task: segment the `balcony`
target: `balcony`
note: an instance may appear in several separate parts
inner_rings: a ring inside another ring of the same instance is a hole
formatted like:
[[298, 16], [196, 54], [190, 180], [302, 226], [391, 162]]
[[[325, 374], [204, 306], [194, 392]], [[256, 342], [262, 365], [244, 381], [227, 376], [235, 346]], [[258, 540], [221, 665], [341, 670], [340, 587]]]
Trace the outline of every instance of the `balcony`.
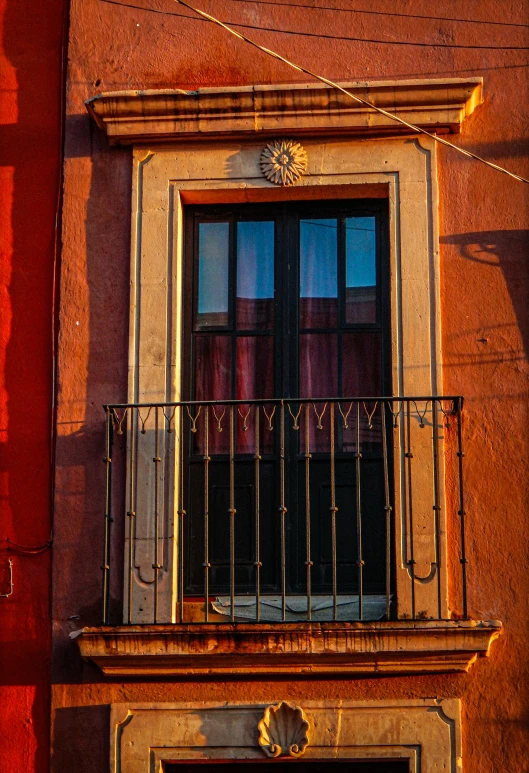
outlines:
[[496, 621], [472, 621], [468, 614], [463, 467], [462, 397], [455, 396], [375, 398], [291, 399], [106, 406], [106, 481], [102, 575], [102, 627], [84, 629], [78, 639], [82, 655], [95, 661], [107, 674], [276, 673], [400, 673], [467, 670], [478, 655], [487, 654], [502, 625]]

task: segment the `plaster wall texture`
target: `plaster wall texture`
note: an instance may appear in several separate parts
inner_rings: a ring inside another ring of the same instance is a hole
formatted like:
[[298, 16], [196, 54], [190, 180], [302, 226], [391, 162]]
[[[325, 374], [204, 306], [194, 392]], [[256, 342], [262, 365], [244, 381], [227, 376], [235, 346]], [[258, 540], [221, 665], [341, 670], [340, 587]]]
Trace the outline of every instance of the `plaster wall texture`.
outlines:
[[25, 0], [1, 0], [0, 5], [0, 345], [0, 594], [9, 593], [8, 560], [13, 562], [13, 593], [7, 598], [0, 598], [0, 768], [42, 773], [49, 767], [49, 724], [51, 643], [49, 614], [51, 571], [50, 550], [46, 548], [34, 555], [15, 550], [5, 539], [26, 546], [46, 545], [51, 530], [52, 380], [53, 286], [57, 208], [60, 187], [61, 151], [62, 46], [66, 0], [51, 0], [44, 5]]
[[[54, 658], [53, 685], [53, 770], [74, 768], [80, 773], [104, 770], [108, 763], [110, 703], [179, 701], [380, 700], [437, 696], [462, 699], [463, 769], [469, 773], [500, 770], [529, 771], [527, 734], [529, 662], [527, 581], [528, 421], [527, 410], [529, 324], [527, 255], [528, 187], [445, 148], [438, 149], [444, 392], [465, 395], [466, 484], [469, 550], [469, 604], [472, 617], [502, 619], [506, 629], [488, 659], [480, 660], [468, 674], [350, 679], [321, 678], [141, 680], [104, 679], [95, 666], [82, 663], [67, 634], [74, 628], [99, 623], [103, 477], [103, 402], [126, 401], [129, 300], [131, 149], [110, 148], [104, 135], [89, 121], [83, 101], [100, 91], [140, 88], [174, 88], [295, 82], [296, 74], [175, 5], [153, 3], [159, 14], [93, 0], [72, 1], [67, 96], [55, 519], [56, 539], [53, 593]], [[528, 46], [528, 28], [354, 13], [351, 7], [384, 12], [529, 24], [528, 3], [505, 0], [500, 6], [491, 0], [436, 3], [378, 0], [376, 8], [334, 0], [335, 11], [318, 10], [310, 0], [303, 9], [228, 0], [203, 0], [202, 7], [226, 20], [260, 28], [247, 31], [264, 44], [329, 77], [340, 80], [483, 76], [485, 101], [463, 125], [463, 132], [451, 140], [528, 178], [527, 139], [527, 52], [502, 50], [502, 46]], [[427, 46], [377, 44], [342, 39], [348, 37], [431, 43]], [[296, 30], [320, 37], [279, 34], [271, 29]], [[450, 44], [493, 48], [451, 48]]]

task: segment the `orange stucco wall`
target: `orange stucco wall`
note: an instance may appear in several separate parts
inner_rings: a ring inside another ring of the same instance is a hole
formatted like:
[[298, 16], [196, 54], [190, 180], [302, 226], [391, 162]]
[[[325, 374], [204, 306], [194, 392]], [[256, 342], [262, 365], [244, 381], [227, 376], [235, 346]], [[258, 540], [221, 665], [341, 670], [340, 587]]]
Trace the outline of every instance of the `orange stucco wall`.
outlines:
[[[99, 624], [103, 473], [103, 402], [126, 400], [130, 222], [131, 151], [109, 147], [105, 136], [89, 121], [83, 101], [97, 92], [132, 88], [193, 87], [296, 81], [295, 73], [169, 2], [151, 4], [174, 15], [151, 13], [94, 0], [72, 0], [67, 101], [55, 527], [54, 586], [53, 769], [96, 772], [105, 769], [108, 756], [108, 703], [118, 701], [365, 699], [436, 696], [463, 699], [464, 770], [468, 773], [528, 769], [526, 722], [529, 706], [529, 674], [527, 549], [529, 328], [528, 187], [442, 147], [439, 151], [444, 393], [465, 395], [466, 480], [469, 552], [469, 604], [472, 617], [503, 620], [506, 629], [489, 658], [481, 660], [465, 675], [351, 679], [333, 678], [153, 681], [104, 679], [96, 667], [82, 662], [67, 633], [82, 626]], [[466, 122], [455, 142], [529, 178], [527, 151], [527, 51], [504, 51], [501, 46], [529, 45], [529, 8], [526, 2], [503, 0], [500, 12], [497, 0], [469, 0], [465, 3], [379, 0], [374, 4], [335, 0], [324, 5], [350, 10], [357, 7], [380, 11], [381, 15], [317, 10], [315, 1], [305, 0], [303, 10], [284, 4], [202, 0], [202, 7], [226, 20], [261, 27], [251, 32], [259, 41], [333, 79], [357, 79], [484, 76], [485, 102]], [[488, 49], [393, 45], [279, 34], [272, 27], [336, 36], [492, 47]], [[519, 23], [520, 27], [385, 16], [383, 11]]]
[[[62, 45], [66, 3], [62, 0], [51, 0], [44, 5], [24, 0], [1, 0], [0, 5], [0, 264], [0, 594], [9, 592], [8, 560], [13, 560], [13, 594], [0, 600], [0, 768], [42, 773], [48, 769], [51, 641], [49, 616], [51, 568], [50, 550], [45, 547], [51, 532], [51, 512], [53, 283], [56, 252], [56, 227], [61, 171], [61, 143]], [[14, 548], [5, 538], [24, 546], [44, 546], [34, 554]]]

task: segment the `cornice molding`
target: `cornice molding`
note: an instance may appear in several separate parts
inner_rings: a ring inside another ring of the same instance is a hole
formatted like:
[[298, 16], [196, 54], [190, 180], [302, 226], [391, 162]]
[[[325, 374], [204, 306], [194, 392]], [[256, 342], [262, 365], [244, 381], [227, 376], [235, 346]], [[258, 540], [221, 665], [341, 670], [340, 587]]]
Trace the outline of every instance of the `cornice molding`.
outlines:
[[478, 656], [488, 656], [492, 642], [501, 634], [501, 623], [497, 621], [400, 621], [396, 622], [364, 623], [229, 624], [224, 623], [83, 628], [76, 638], [82, 657], [95, 663], [109, 676], [153, 676], [215, 674], [294, 674], [298, 673], [357, 674], [410, 674], [436, 672], [467, 672]]
[[[203, 138], [274, 136], [347, 135], [370, 136], [410, 134], [410, 130], [387, 117], [352, 100], [346, 95], [321, 83], [303, 83], [286, 85], [261, 85], [237, 87], [207, 88], [190, 91], [176, 89], [108, 92], [99, 94], [86, 101], [87, 110], [99, 127], [106, 132], [111, 144], [129, 144], [162, 142]], [[469, 78], [359, 82], [345, 82], [340, 85], [376, 105], [420, 127], [436, 133], [459, 133], [463, 121], [483, 101], [481, 77]]]

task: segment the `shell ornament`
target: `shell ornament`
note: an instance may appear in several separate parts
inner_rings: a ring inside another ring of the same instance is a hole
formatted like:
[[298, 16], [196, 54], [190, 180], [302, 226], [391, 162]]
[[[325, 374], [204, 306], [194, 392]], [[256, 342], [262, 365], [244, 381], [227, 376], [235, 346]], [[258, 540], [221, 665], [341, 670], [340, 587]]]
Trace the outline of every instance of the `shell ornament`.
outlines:
[[280, 704], [270, 706], [265, 709], [264, 715], [258, 725], [259, 734], [259, 744], [269, 757], [278, 757], [283, 756], [300, 757], [304, 753], [309, 742], [309, 736], [310, 724], [301, 708], [282, 701]]
[[294, 184], [306, 171], [307, 167], [307, 153], [299, 143], [292, 140], [283, 140], [276, 140], [268, 144], [261, 153], [260, 162], [262, 171], [265, 177], [271, 182], [278, 185], [287, 186]]

